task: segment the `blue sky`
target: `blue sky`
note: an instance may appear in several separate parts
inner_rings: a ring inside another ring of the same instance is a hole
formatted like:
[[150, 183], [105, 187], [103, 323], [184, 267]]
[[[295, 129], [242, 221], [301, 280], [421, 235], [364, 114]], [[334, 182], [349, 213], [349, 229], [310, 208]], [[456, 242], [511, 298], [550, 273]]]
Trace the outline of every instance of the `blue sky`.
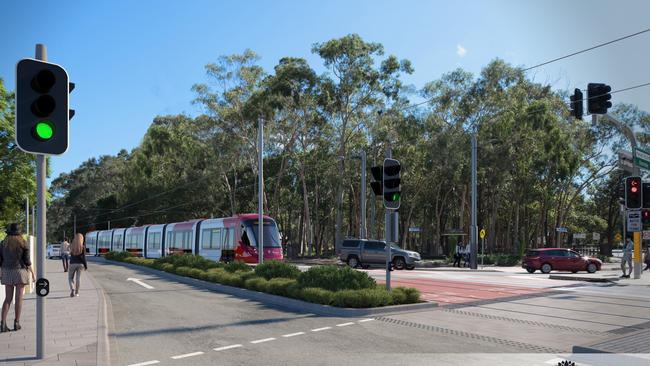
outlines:
[[[52, 177], [73, 169], [90, 157], [116, 153], [122, 148], [131, 149], [138, 145], [155, 115], [183, 113], [197, 115], [202, 111], [192, 104], [191, 85], [206, 81], [203, 65], [216, 60], [219, 55], [238, 53], [249, 47], [262, 57], [261, 64], [268, 72], [284, 56], [305, 57], [318, 72], [324, 72], [320, 59], [310, 53], [312, 44], [353, 33], [359, 33], [365, 40], [382, 43], [386, 53], [411, 60], [416, 72], [405, 80], [417, 88], [458, 67], [476, 73], [492, 59], [499, 57], [515, 65], [529, 66], [650, 27], [650, 1], [561, 1], [557, 0], [441, 1], [352, 1], [209, 1], [205, 0], [167, 1], [64, 1], [8, 0], [0, 4], [0, 18], [6, 29], [0, 35], [0, 75], [8, 89], [13, 90], [15, 64], [19, 59], [34, 56], [34, 44], [47, 44], [49, 61], [63, 65], [77, 86], [71, 97], [71, 107], [77, 111], [70, 128], [70, 147], [66, 155], [51, 158]], [[650, 32], [637, 37], [530, 71], [530, 77], [559, 89], [586, 88], [587, 82], [606, 82], [615, 90], [650, 81]], [[613, 101], [636, 104], [650, 112], [650, 87], [613, 95]]]

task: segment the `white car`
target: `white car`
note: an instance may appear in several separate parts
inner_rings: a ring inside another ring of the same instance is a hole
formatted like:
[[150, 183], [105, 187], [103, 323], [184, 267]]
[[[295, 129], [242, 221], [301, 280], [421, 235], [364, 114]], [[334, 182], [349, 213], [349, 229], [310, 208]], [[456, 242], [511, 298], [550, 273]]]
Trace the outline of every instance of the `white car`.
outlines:
[[47, 258], [50, 259], [54, 257], [61, 258], [61, 245], [59, 244], [48, 244], [46, 250]]

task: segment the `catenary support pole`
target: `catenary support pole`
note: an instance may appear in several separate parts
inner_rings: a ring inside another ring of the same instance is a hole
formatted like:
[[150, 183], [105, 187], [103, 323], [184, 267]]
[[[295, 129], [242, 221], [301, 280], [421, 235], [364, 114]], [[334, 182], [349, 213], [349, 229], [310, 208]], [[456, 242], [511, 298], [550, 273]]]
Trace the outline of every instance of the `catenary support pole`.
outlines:
[[[46, 229], [46, 156], [42, 154], [36, 154], [36, 175], [38, 216], [37, 221], [33, 223], [37, 226], [36, 230], [37, 234], [35, 251], [36, 257], [36, 275], [37, 279], [46, 278], [45, 263]], [[46, 326], [45, 321], [46, 305], [44, 296], [36, 296], [36, 355], [37, 359], [43, 359], [46, 353], [45, 340], [45, 330]], [[47, 53], [46, 46], [42, 44], [37, 44], [35, 55], [37, 60], [47, 61]]]
[[477, 165], [477, 135], [475, 131], [471, 135], [471, 214], [470, 237], [470, 269], [477, 269], [477, 226], [477, 179], [476, 175]]
[[263, 263], [263, 239], [264, 241], [263, 232], [263, 188], [264, 190], [263, 180], [263, 119], [259, 117], [258, 122], [258, 263], [261, 264]]
[[366, 217], [366, 198], [367, 200], [366, 192], [366, 160], [367, 156], [365, 150], [362, 150], [360, 154], [361, 160], [361, 178], [360, 201], [360, 239], [364, 239], [367, 238]]

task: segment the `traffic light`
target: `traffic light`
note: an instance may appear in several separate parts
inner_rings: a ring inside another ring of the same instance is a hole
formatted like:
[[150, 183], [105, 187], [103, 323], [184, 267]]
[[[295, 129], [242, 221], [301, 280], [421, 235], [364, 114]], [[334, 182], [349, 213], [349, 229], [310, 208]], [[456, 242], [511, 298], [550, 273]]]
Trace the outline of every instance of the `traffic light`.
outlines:
[[16, 110], [15, 114], [16, 142], [21, 149], [29, 153], [55, 155], [63, 154], [68, 149], [68, 127], [69, 119], [75, 112], [68, 109], [68, 96], [74, 85], [69, 83], [67, 72], [61, 66], [43, 61], [31, 59], [23, 59], [18, 62], [16, 68]]
[[388, 158], [384, 160], [383, 167], [383, 188], [384, 204], [385, 208], [396, 210], [400, 207], [401, 199], [400, 173], [401, 167], [399, 160]]
[[574, 93], [570, 98], [571, 104], [571, 115], [578, 119], [582, 120], [583, 112], [583, 94], [581, 90], [577, 88], [575, 88]]
[[610, 86], [602, 83], [589, 83], [587, 90], [587, 98], [588, 114], [606, 114], [608, 109], [613, 105], [609, 100], [611, 99], [611, 93], [610, 95], [611, 88]]
[[371, 167], [371, 172], [374, 179], [375, 180], [370, 183], [375, 196], [381, 196], [383, 192], [383, 186], [382, 188], [383, 182], [382, 183], [383, 177], [383, 167], [381, 166], [373, 166], [375, 167]]
[[646, 209], [650, 209], [650, 183], [642, 183], [642, 208]]
[[632, 177], [626, 177], [626, 187], [625, 198], [626, 208], [631, 209], [641, 209], [643, 201], [642, 194], [642, 182], [641, 177], [637, 176]]
[[650, 224], [650, 210], [642, 210], [642, 225], [645, 226], [649, 224]]

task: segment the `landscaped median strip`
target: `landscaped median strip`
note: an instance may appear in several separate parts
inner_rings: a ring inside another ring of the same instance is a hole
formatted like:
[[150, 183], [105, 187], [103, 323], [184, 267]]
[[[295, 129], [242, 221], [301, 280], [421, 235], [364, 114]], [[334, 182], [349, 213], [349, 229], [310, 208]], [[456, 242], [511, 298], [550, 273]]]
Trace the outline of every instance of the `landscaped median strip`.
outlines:
[[204, 354], [204, 352], [199, 351], [197, 352], [196, 352], [185, 354], [174, 356], [170, 357], [173, 359], [180, 359], [189, 357], [196, 356]]

